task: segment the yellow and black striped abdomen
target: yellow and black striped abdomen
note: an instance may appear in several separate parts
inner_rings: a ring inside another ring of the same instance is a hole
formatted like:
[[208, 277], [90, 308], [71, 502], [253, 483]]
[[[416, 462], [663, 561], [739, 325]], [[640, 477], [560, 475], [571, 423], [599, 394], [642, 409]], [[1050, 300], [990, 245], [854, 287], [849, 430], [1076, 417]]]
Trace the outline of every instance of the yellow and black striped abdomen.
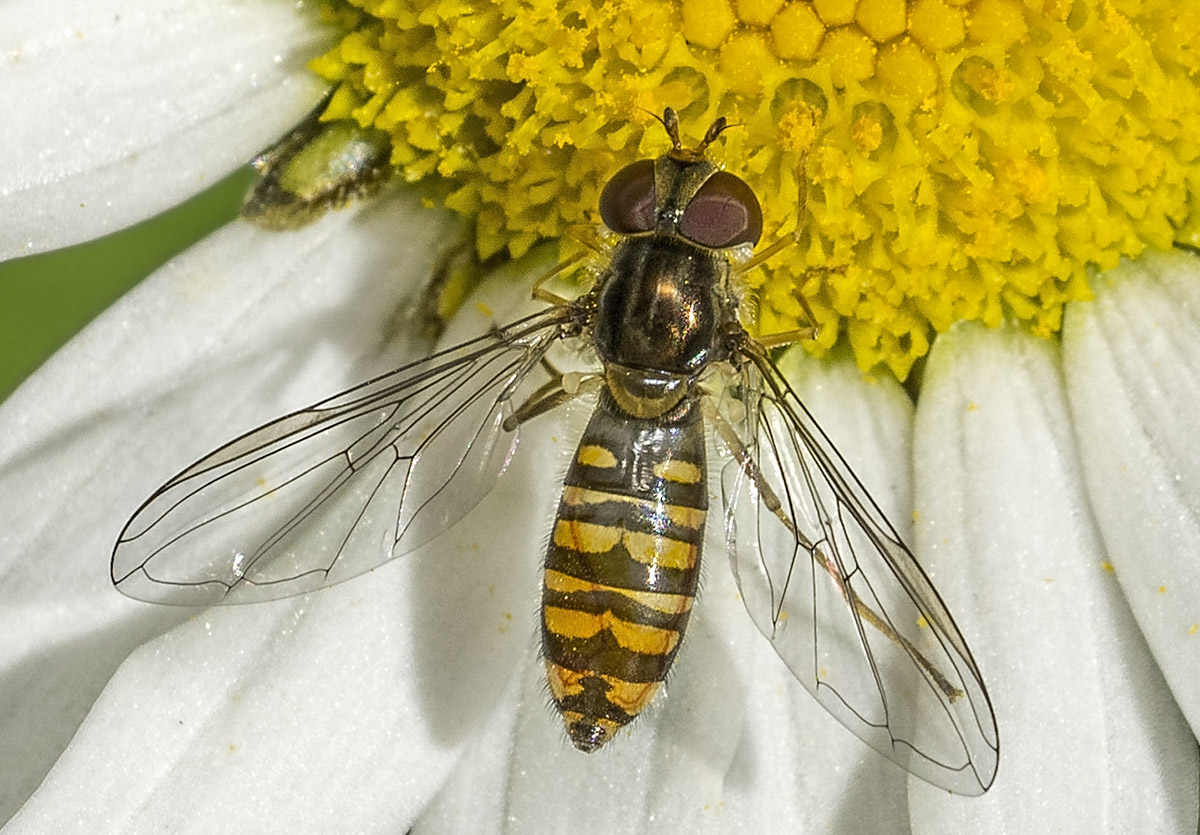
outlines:
[[624, 413], [605, 395], [591, 418], [566, 477], [545, 566], [543, 601], [543, 648], [550, 689], [573, 743], [582, 750], [594, 751], [649, 703], [668, 671], [683, 636], [696, 589], [707, 502], [704, 429], [698, 408], [683, 408], [677, 420], [633, 418]]

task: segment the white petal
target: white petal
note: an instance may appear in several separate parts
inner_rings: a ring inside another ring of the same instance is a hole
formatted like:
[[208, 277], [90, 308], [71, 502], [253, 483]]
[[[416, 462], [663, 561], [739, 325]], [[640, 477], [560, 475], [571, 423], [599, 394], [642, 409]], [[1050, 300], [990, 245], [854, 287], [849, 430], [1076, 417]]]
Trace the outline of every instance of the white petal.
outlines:
[[956, 798], [915, 783], [911, 788], [914, 832], [1162, 832], [1195, 831], [1198, 763], [1195, 743], [1139, 633], [1113, 576], [1102, 567], [1105, 557], [1087, 501], [1053, 344], [1013, 330], [961, 325], [939, 337], [930, 360], [918, 408], [915, 441], [918, 552], [965, 634], [988, 684], [998, 718], [1001, 747], [999, 773], [990, 793], [981, 798]]
[[1064, 364], [1072, 413], [1090, 496], [1116, 576], [1194, 733], [1200, 733], [1200, 568], [1200, 440], [1195, 417], [1200, 413], [1200, 261], [1192, 254], [1148, 254], [1094, 279], [1096, 301], [1071, 305], [1063, 332]]
[[[731, 772], [744, 736], [748, 688], [753, 685], [747, 670], [758, 638], [735, 597], [720, 548], [719, 526], [712, 520], [705, 543], [709, 561], [704, 573], [704, 586], [665, 692], [629, 729], [595, 755], [581, 754], [566, 742], [561, 719], [539, 703], [545, 672], [535, 668], [536, 679], [528, 684], [512, 750], [506, 832], [545, 830], [547, 821], [562, 820], [568, 830], [619, 832], [719, 831], [727, 827]], [[769, 711], [776, 718], [786, 716], [785, 705], [778, 700]]]
[[[561, 721], [547, 704], [542, 666], [531, 662], [523, 672], [518, 714], [503, 714], [461, 761], [451, 780], [415, 829], [418, 833], [487, 832], [587, 831], [620, 833], [827, 831], [873, 833], [907, 832], [904, 773], [865, 746], [824, 712], [794, 679], [753, 625], [736, 591], [723, 550], [718, 495], [712, 495], [701, 593], [665, 693], [625, 732], [595, 755], [580, 754], [567, 743]], [[789, 370], [802, 395], [849, 453], [880, 499], [891, 508], [907, 505], [907, 442], [912, 406], [896, 385], [869, 385], [850, 364], [796, 360]]]
[[447, 535], [395, 565], [337, 587], [293, 601], [212, 609], [135, 652], [118, 671], [50, 777], [9, 827], [15, 832], [60, 831], [83, 819], [89, 831], [262, 832], [404, 831], [435, 794], [466, 743], [480, 733], [528, 647], [528, 631], [513, 628], [512, 614], [526, 611], [537, 586], [535, 556], [527, 552], [528, 530], [553, 498], [548, 490], [530, 490], [539, 455], [536, 443], [473, 515]]
[[36, 0], [10, 0], [0, 6], [0, 55], [3, 61], [4, 130], [0, 131], [0, 260], [79, 242], [142, 220], [213, 184], [293, 127], [317, 102], [324, 86], [304, 65], [327, 46], [333, 33], [295, 3], [173, 0], [40, 2]]
[[[907, 777], [904, 771], [865, 745], [828, 715], [806, 692], [793, 697], [792, 712], [798, 766], [782, 765], [779, 756], [765, 760], [762, 779], [773, 779], [780, 783], [772, 794], [788, 807], [795, 807], [795, 820], [808, 820], [811, 831], [846, 833], [907, 833], [906, 796]], [[794, 348], [780, 363], [793, 387], [900, 534], [911, 543], [911, 452], [913, 403], [892, 376], [867, 380], [850, 360], [818, 362]], [[768, 803], [762, 810], [753, 831], [775, 831], [773, 811]], [[812, 763], [803, 782], [791, 775], [806, 763]], [[770, 740], [771, 728], [762, 728], [762, 739]]]
[[0, 407], [0, 625], [0, 737], [7, 763], [0, 785], [0, 815], [6, 818], [40, 781], [117, 665], [132, 648], [188, 615], [188, 611], [133, 603], [112, 590], [107, 568], [111, 547], [123, 522], [152, 489], [190, 461], [235, 434], [395, 364], [412, 352], [413, 340], [391, 332], [397, 307], [428, 274], [444, 240], [458, 235], [442, 215], [420, 209], [415, 198], [407, 197], [335, 214], [301, 233], [271, 235], [240, 223], [230, 225], [163, 269], [98, 319]]

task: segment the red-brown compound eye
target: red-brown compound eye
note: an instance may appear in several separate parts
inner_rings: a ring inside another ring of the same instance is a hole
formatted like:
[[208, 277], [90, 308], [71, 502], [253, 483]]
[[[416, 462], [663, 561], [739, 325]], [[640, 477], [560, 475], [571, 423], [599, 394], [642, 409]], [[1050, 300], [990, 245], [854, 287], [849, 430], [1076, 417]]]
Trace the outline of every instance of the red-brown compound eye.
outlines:
[[655, 227], [655, 207], [654, 160], [645, 159], [632, 163], [619, 170], [606, 184], [600, 196], [599, 206], [602, 219], [606, 226], [614, 232], [622, 234], [631, 234], [652, 231]]
[[679, 234], [695, 243], [712, 248], [728, 248], [744, 243], [757, 244], [762, 232], [762, 213], [758, 200], [748, 184], [736, 176], [724, 171], [716, 171], [701, 187], [686, 207], [679, 225]]

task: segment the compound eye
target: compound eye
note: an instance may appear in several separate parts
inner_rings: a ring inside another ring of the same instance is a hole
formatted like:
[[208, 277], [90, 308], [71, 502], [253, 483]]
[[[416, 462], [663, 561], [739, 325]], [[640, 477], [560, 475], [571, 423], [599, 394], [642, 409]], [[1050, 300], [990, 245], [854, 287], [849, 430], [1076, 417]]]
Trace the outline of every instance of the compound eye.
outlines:
[[679, 225], [680, 234], [693, 242], [709, 248], [728, 248], [744, 243], [757, 244], [762, 232], [762, 212], [758, 201], [750, 186], [738, 177], [725, 171], [716, 171], [701, 187], [686, 207]]
[[652, 231], [655, 227], [655, 209], [654, 160], [645, 159], [632, 163], [619, 170], [606, 184], [600, 196], [599, 205], [602, 220], [609, 229], [619, 234], [631, 234]]

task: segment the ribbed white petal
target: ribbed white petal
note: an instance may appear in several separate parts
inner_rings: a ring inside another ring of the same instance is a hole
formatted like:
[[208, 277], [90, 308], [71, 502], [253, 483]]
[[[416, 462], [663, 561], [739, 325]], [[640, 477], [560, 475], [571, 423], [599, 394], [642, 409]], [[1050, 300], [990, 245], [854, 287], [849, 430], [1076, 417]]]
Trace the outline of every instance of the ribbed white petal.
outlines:
[[0, 51], [4, 67], [0, 83], [4, 124], [0, 137], [0, 260], [87, 240], [145, 219], [214, 184], [297, 123], [318, 102], [323, 86], [304, 65], [328, 46], [332, 33], [317, 22], [314, 12], [292, 3], [233, 0], [98, 0], [46, 3], [39, 0], [10, 0], [0, 5]]
[[962, 325], [939, 337], [930, 360], [918, 409], [915, 439], [917, 549], [972, 647], [995, 703], [1001, 742], [999, 774], [990, 792], [982, 798], [955, 798], [914, 783], [911, 800], [915, 832], [1078, 832], [1082, 833], [1195, 832], [1198, 757], [1195, 742], [1140, 634], [1113, 575], [1104, 569], [1105, 555], [1088, 501], [1053, 343], [1011, 330]]
[[[760, 635], [754, 635], [760, 645], [758, 668], [773, 685], [763, 689], [759, 683], [751, 688], [750, 726], [756, 730], [753, 790], [739, 796], [745, 832], [800, 831], [898, 835], [909, 832], [906, 812], [906, 773], [874, 751], [838, 723], [799, 686], [773, 655]], [[912, 402], [892, 377], [867, 380], [849, 359], [817, 362], [795, 347], [779, 362], [791, 384], [900, 533], [911, 541], [909, 527], [912, 506], [910, 456], [913, 410]], [[758, 705], [783, 691], [790, 708], [781, 731]], [[778, 820], [795, 821], [795, 828], [779, 828]]]
[[292, 601], [212, 609], [135, 652], [118, 671], [47, 781], [9, 827], [14, 832], [63, 831], [71, 821], [86, 820], [88, 831], [204, 833], [230, 831], [295, 833], [405, 831], [431, 800], [462, 750], [489, 722], [516, 666], [528, 654], [528, 630], [514, 628], [513, 613], [524, 613], [537, 588], [536, 555], [527, 550], [528, 531], [553, 497], [529, 477], [539, 459], [537, 440], [476, 512], [448, 535], [393, 565], [335, 588]]
[[[785, 668], [750, 620], [737, 593], [722, 546], [717, 482], [713, 480], [702, 589], [665, 694], [611, 744], [589, 756], [572, 749], [545, 695], [544, 675], [532, 640], [520, 687], [512, 693], [520, 708], [499, 716], [469, 751], [415, 830], [419, 833], [493, 832], [532, 833], [569, 831], [617, 833], [772, 832], [907, 833], [904, 773], [870, 750], [822, 710]], [[907, 443], [912, 407], [896, 385], [870, 385], [848, 364], [800, 360], [790, 369], [799, 389], [885, 505], [907, 520]], [[540, 556], [548, 526], [535, 544]]]
[[1095, 279], [1096, 301], [1071, 306], [1063, 333], [1064, 363], [1073, 418], [1089, 493], [1116, 576], [1194, 733], [1200, 733], [1200, 541], [1200, 381], [1200, 260], [1193, 254], [1147, 254]]
[[[0, 783], [0, 813], [7, 817], [34, 788], [61, 751], [109, 676], [131, 649], [189, 616], [189, 611], [134, 603], [112, 589], [108, 576], [108, 555], [124, 521], [155, 487], [192, 460], [243, 430], [394, 365], [413, 351], [412, 341], [394, 332], [395, 310], [427, 275], [446, 238], [457, 234], [443, 216], [421, 209], [410, 196], [336, 214], [293, 235], [265, 233], [241, 223], [227, 227], [163, 269], [85, 330], [0, 408], [0, 635], [0, 742], [7, 762]], [[41, 809], [68, 815], [81, 804], [98, 804], [97, 797], [69, 799], [82, 786], [52, 781], [43, 796], [58, 798]], [[76, 747], [72, 754], [98, 763], [96, 751]], [[142, 697], [171, 699], [169, 692], [147, 688]]]

